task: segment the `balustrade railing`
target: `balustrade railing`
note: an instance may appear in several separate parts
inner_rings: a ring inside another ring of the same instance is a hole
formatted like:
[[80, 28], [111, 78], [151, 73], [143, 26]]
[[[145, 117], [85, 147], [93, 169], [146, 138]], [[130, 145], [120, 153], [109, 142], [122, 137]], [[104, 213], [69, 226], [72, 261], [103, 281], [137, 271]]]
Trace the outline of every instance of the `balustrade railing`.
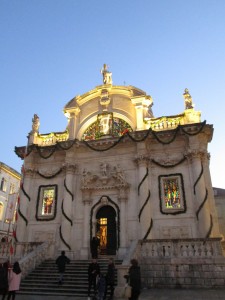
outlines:
[[19, 262], [22, 272], [22, 276], [23, 278], [39, 265], [45, 260], [48, 258], [49, 258], [49, 253], [50, 243], [46, 241], [46, 242], [43, 243], [38, 245], [35, 249], [19, 260]]
[[184, 239], [162, 240], [148, 240], [140, 242], [136, 250], [136, 256], [150, 258], [150, 257], [155, 258], [198, 258], [209, 258], [221, 256], [223, 255], [221, 243], [220, 238], [211, 238], [207, 239]]

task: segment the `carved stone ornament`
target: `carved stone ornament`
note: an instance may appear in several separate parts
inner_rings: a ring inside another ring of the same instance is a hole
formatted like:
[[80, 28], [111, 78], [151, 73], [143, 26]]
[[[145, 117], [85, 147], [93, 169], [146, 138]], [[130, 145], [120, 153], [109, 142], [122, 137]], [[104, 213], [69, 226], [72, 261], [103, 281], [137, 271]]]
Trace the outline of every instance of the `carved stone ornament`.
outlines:
[[35, 168], [24, 168], [24, 173], [27, 175], [25, 176], [29, 176], [32, 177], [36, 172]]
[[110, 99], [108, 91], [109, 90], [103, 89], [101, 93], [100, 104], [103, 106], [105, 106], [109, 105], [110, 101]]
[[73, 173], [71, 174], [75, 173], [76, 169], [77, 169], [77, 165], [75, 164], [68, 163], [64, 163], [62, 166], [63, 170], [64, 170], [69, 173]]
[[118, 163], [116, 166], [112, 166], [106, 162], [102, 162], [99, 166], [99, 172], [94, 173], [85, 169], [83, 171], [81, 181], [81, 189], [110, 189], [115, 188], [119, 189], [123, 187], [127, 188], [129, 185], [126, 180], [126, 176], [120, 165]]
[[191, 160], [196, 158], [200, 158], [201, 160], [205, 158], [206, 156], [208, 159], [208, 155], [207, 151], [192, 150], [190, 149], [187, 151], [186, 152], [185, 156], [189, 159]]

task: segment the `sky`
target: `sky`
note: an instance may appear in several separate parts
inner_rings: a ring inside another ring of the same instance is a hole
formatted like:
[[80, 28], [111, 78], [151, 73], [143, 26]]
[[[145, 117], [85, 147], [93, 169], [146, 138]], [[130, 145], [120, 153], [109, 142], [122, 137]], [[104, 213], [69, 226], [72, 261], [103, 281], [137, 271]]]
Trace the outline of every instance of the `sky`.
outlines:
[[20, 172], [23, 161], [14, 153], [14, 146], [26, 146], [28, 134], [32, 127], [32, 120], [34, 113], [40, 117], [40, 133], [64, 131], [67, 125], [67, 120], [63, 113], [63, 109], [67, 102], [77, 95], [81, 95], [102, 84], [101, 68], [105, 62], [112, 73], [113, 85], [132, 85], [143, 90], [153, 98], [154, 104], [152, 109], [155, 117], [174, 115], [184, 112], [183, 93], [185, 88], [189, 89], [196, 110], [201, 112], [201, 120], [213, 125], [214, 129], [213, 138], [209, 146], [211, 179], [214, 187], [225, 188], [225, 138], [225, 92], [225, 0], [112, 0], [0, 0], [0, 109], [1, 119], [0, 134], [1, 138], [0, 161]]

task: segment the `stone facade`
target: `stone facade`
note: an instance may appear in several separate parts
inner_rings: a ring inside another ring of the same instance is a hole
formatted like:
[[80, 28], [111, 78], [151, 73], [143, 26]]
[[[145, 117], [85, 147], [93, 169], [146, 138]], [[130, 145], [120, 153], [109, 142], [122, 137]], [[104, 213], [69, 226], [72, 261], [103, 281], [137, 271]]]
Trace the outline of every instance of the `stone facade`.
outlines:
[[[16, 194], [18, 195], [20, 184], [20, 182], [21, 174], [9, 166], [2, 162], [0, 162], [0, 240], [1, 242], [2, 238], [6, 240], [8, 234], [11, 237], [15, 220], [14, 218], [11, 220], [7, 219], [9, 216], [9, 205], [11, 205], [11, 203], [9, 203], [9, 195]], [[13, 214], [16, 209], [17, 201], [17, 196], [16, 199], [15, 203], [13, 203]]]
[[99, 237], [101, 254], [112, 255], [124, 259], [134, 241], [159, 239], [198, 239], [219, 238], [220, 234], [213, 190], [210, 177], [208, 146], [213, 134], [213, 126], [201, 121], [201, 114], [193, 108], [192, 99], [187, 89], [184, 94], [185, 108], [182, 113], [172, 116], [155, 118], [152, 111], [153, 99], [143, 91], [133, 86], [112, 86], [112, 74], [106, 74], [108, 68], [104, 66], [103, 73], [103, 84], [81, 96], [77, 96], [67, 103], [63, 110], [68, 120], [68, 125], [65, 131], [59, 133], [39, 134], [40, 119], [34, 114], [32, 129], [29, 134], [28, 147], [16, 147], [16, 152], [24, 161], [23, 177], [20, 198], [19, 217], [17, 229], [17, 238], [19, 242], [50, 241], [54, 246], [55, 256], [60, 250], [65, 250], [71, 258], [84, 259], [90, 257], [90, 240], [95, 234]]

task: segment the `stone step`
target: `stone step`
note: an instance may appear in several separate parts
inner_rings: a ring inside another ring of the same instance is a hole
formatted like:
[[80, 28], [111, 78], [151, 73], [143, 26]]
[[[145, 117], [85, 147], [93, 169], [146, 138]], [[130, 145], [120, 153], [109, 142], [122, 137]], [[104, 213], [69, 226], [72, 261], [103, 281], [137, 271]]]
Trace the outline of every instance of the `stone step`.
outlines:
[[[55, 296], [60, 295], [78, 297], [87, 297], [88, 283], [88, 266], [91, 261], [89, 260], [71, 260], [70, 264], [66, 265], [66, 271], [64, 277], [64, 282], [61, 286], [58, 283], [59, 274], [54, 260], [47, 260], [40, 265], [36, 267], [27, 277], [22, 280], [20, 290], [18, 293], [26, 295], [49, 295]], [[108, 263], [108, 259], [97, 259], [100, 266], [101, 272], [106, 273]], [[119, 265], [123, 262], [120, 260], [115, 260], [115, 265]], [[116, 273], [116, 281], [117, 279], [117, 271]], [[93, 297], [93, 290], [92, 295]]]

